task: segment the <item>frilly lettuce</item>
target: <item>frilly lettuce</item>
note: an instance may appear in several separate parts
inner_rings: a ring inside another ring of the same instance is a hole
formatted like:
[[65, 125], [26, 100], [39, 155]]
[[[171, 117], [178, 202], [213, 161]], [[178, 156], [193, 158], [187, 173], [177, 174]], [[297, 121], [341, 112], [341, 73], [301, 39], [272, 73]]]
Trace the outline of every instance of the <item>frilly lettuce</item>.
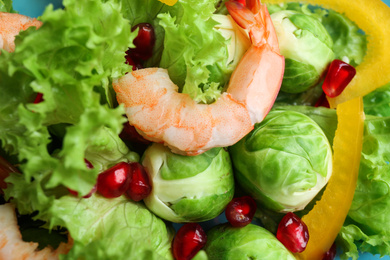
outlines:
[[[97, 170], [88, 170], [84, 162], [85, 152], [90, 143], [101, 135], [100, 130], [106, 128], [116, 135], [121, 131], [124, 111], [123, 107], [112, 108], [114, 101], [110, 85], [110, 79], [123, 74], [131, 68], [124, 64], [124, 53], [131, 44], [135, 35], [130, 33], [130, 26], [120, 13], [120, 6], [112, 2], [64, 0], [65, 10], [52, 10], [52, 6], [48, 7], [42, 16], [43, 26], [38, 30], [31, 28], [19, 35], [16, 40], [16, 48], [14, 53], [3, 52], [0, 58], [0, 84], [2, 88], [2, 94], [0, 98], [0, 139], [4, 149], [9, 154], [17, 154], [23, 174], [23, 181], [37, 187], [33, 193], [46, 189], [50, 189], [60, 184], [65, 185], [83, 194], [87, 194], [96, 181]], [[56, 139], [50, 131], [50, 127], [59, 124], [66, 126], [64, 139], [55, 144]], [[37, 92], [43, 93], [44, 102], [32, 104]], [[8, 196], [13, 198], [12, 184], [7, 191]], [[43, 191], [40, 199], [51, 199]], [[40, 210], [38, 206], [30, 210]], [[55, 153], [52, 147], [57, 148]]]
[[160, 24], [165, 30], [164, 48], [159, 66], [168, 69], [169, 74], [174, 83], [178, 85], [181, 92], [187, 93], [194, 99], [200, 102], [209, 103], [218, 98], [221, 92], [227, 83], [233, 68], [228, 66], [228, 41], [214, 28], [218, 23], [212, 17], [215, 7], [213, 2], [205, 0], [196, 1], [194, 0], [181, 0], [176, 4], [183, 9], [183, 15], [179, 18], [165, 13], [157, 16], [161, 19]]

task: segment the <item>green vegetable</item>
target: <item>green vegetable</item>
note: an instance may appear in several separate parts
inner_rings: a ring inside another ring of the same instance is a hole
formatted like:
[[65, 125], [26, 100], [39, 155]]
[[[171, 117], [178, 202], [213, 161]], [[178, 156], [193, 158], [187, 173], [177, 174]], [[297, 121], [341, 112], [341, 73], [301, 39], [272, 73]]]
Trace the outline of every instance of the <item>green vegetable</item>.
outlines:
[[203, 103], [210, 103], [217, 99], [226, 85], [234, 68], [228, 65], [228, 45], [229, 41], [224, 38], [220, 32], [213, 28], [219, 23], [215, 21], [212, 16], [215, 9], [213, 1], [205, 0], [181, 0], [174, 4], [182, 7], [183, 15], [178, 18], [166, 13], [159, 14], [157, 18], [161, 19], [160, 24], [165, 30], [164, 46], [160, 66], [167, 69], [173, 82], [179, 86], [179, 91], [190, 95], [193, 99]]
[[[7, 196], [19, 199], [20, 209], [29, 213], [38, 209], [43, 216], [53, 198], [53, 192], [59, 197], [62, 193], [61, 189], [54, 192], [55, 187], [63, 185], [73, 188], [81, 194], [87, 194], [96, 182], [97, 169], [89, 170], [85, 165], [86, 151], [90, 144], [102, 137], [102, 129], [106, 128], [111, 134], [116, 135], [122, 130], [124, 107], [112, 108], [114, 102], [110, 85], [111, 78], [122, 75], [131, 68], [124, 64], [124, 53], [131, 44], [135, 34], [131, 34], [128, 21], [123, 18], [120, 12], [120, 6], [112, 2], [64, 0], [65, 9], [53, 11], [50, 5], [40, 19], [45, 23], [39, 30], [31, 29], [21, 33], [14, 53], [3, 53], [0, 57], [0, 84], [2, 88], [0, 99], [0, 139], [4, 150], [10, 155], [17, 154], [23, 177], [17, 176], [8, 180], [12, 183], [6, 191]], [[58, 144], [50, 131], [52, 126], [63, 126], [64, 138]], [[32, 104], [37, 92], [43, 93], [44, 101], [38, 104]], [[23, 191], [17, 189], [25, 186], [29, 187]], [[20, 197], [14, 195], [20, 192], [25, 195]], [[25, 203], [22, 198], [27, 198], [30, 204]]]
[[348, 216], [349, 217], [340, 233], [339, 238], [347, 251], [345, 255], [357, 260], [358, 250], [375, 254], [390, 255], [390, 220], [388, 212], [390, 211], [390, 178], [389, 174], [390, 170], [390, 117], [377, 117], [367, 116], [365, 123], [365, 127], [363, 143], [363, 148], [359, 172], [359, 177], [353, 201]]
[[329, 10], [327, 15], [322, 17], [322, 23], [330, 35], [333, 41], [333, 50], [335, 54], [335, 58], [345, 61], [353, 66], [357, 66], [362, 62], [366, 52], [367, 48], [367, 42], [366, 37], [363, 32], [361, 32], [354, 22], [350, 20], [344, 15], [331, 10]]
[[218, 216], [224, 209], [233, 197], [234, 189], [234, 179], [229, 154], [223, 148], [215, 148], [196, 156], [185, 156], [174, 154], [166, 147], [160, 144], [152, 144], [145, 152], [141, 163], [146, 167], [151, 180], [153, 189], [151, 193], [144, 201], [147, 207], [153, 212], [164, 219], [174, 222], [196, 222], [205, 221]]
[[91, 198], [81, 200], [73, 196], [65, 196], [60, 199], [55, 201], [52, 212], [53, 216], [53, 224], [60, 225], [66, 225], [72, 237], [75, 241], [75, 245], [69, 253], [62, 259], [80, 259], [76, 257], [83, 257], [83, 259], [173, 259], [170, 248], [174, 233], [173, 227], [168, 226], [160, 219], [147, 210], [143, 204], [131, 202], [127, 198], [123, 197], [112, 199], [107, 199], [94, 194]]
[[207, 243], [204, 249], [208, 256], [209, 260], [225, 260], [229, 259], [242, 260], [252, 259], [253, 260], [263, 260], [286, 259], [293, 260], [295, 258], [274, 235], [262, 227], [252, 224], [246, 226], [241, 228], [237, 228], [233, 227], [228, 224], [224, 224], [213, 227], [207, 234]]
[[284, 212], [302, 210], [326, 184], [331, 175], [332, 167], [332, 151], [328, 139], [322, 130], [314, 121], [304, 114], [292, 111], [274, 111], [270, 112], [262, 122], [255, 125], [254, 130], [236, 144], [229, 149], [235, 170], [235, 176], [239, 184], [263, 206], [274, 211]]
[[13, 8], [12, 7], [12, 0], [0, 0], [0, 12], [14, 12]]
[[278, 37], [281, 54], [285, 57], [286, 61], [285, 66], [285, 72], [281, 88], [282, 91], [290, 93], [299, 93], [304, 91], [317, 84], [322, 76], [327, 67], [334, 58], [332, 39], [320, 21], [316, 17], [296, 11], [288, 10], [284, 10], [273, 13], [271, 17]]
[[363, 97], [364, 107], [365, 113], [371, 115], [386, 117], [390, 117], [390, 83], [374, 91]]

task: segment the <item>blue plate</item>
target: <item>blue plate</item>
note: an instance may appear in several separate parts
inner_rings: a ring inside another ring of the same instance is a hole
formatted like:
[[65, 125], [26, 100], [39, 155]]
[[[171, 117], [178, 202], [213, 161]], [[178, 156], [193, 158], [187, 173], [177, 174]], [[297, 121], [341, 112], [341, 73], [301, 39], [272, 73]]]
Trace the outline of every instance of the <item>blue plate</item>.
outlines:
[[[46, 6], [50, 4], [53, 4], [54, 9], [63, 7], [62, 6], [62, 0], [14, 0], [13, 3], [14, 9], [18, 11], [22, 14], [32, 17], [36, 17], [40, 16], [43, 12]], [[379, 256], [374, 256], [371, 254], [366, 253], [359, 256], [359, 260], [373, 260], [375, 259], [390, 260], [390, 256], [386, 256], [382, 258], [379, 258]], [[381, 0], [385, 3], [390, 6], [390, 0]], [[335, 259], [339, 259], [338, 257]]]

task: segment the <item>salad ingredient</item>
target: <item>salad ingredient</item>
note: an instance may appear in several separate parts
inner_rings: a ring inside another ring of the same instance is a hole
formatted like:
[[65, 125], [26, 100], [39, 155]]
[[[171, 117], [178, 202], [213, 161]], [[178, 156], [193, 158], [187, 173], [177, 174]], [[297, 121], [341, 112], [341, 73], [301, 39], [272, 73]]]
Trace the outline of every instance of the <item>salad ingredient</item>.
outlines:
[[150, 59], [153, 53], [153, 48], [155, 44], [155, 35], [154, 30], [151, 24], [147, 23], [140, 23], [133, 27], [132, 31], [138, 30], [138, 33], [133, 42], [135, 46], [135, 48], [130, 48], [130, 55], [139, 60], [145, 60]]
[[309, 235], [308, 230], [306, 225], [295, 213], [289, 212], [283, 217], [278, 226], [276, 236], [279, 241], [289, 250], [294, 253], [299, 253], [304, 251], [306, 247], [309, 240]]
[[230, 224], [235, 227], [242, 227], [247, 225], [250, 224], [255, 214], [257, 207], [256, 203], [251, 196], [244, 196], [243, 197], [239, 197], [232, 199], [232, 200], [227, 206], [225, 210], [225, 215]]
[[3, 49], [9, 52], [13, 52], [15, 48], [15, 36], [17, 36], [21, 30], [25, 30], [32, 26], [38, 29], [42, 24], [42, 22], [32, 18], [22, 15], [16, 13], [12, 13], [0, 12], [0, 50]]
[[273, 234], [258, 225], [250, 224], [244, 227], [239, 228], [233, 227], [229, 224], [221, 224], [214, 227], [206, 233], [208, 240], [204, 249], [206, 252], [209, 260], [218, 260], [231, 259], [244, 260], [248, 259], [259, 260], [272, 260], [277, 259], [284, 260], [286, 259], [291, 260], [296, 259], [276, 238]]
[[128, 188], [130, 183], [131, 173], [131, 167], [129, 163], [121, 162], [114, 166], [99, 174], [97, 180], [97, 191], [105, 197], [108, 198], [114, 198], [123, 195]]
[[[97, 185], [94, 185], [94, 186], [90, 192], [86, 195], [85, 195], [81, 198], [88, 198], [92, 196], [92, 194], [96, 192], [97, 190]], [[87, 168], [92, 169], [93, 167], [93, 166], [88, 160], [84, 159], [85, 163], [87, 167]], [[75, 196], [79, 196], [78, 192], [70, 189], [68, 187], [68, 190], [71, 194]]]
[[153, 188], [149, 196], [144, 199], [146, 206], [154, 213], [162, 218], [176, 223], [185, 222], [199, 222], [209, 220], [218, 216], [225, 208], [232, 198], [234, 193], [234, 181], [233, 172], [230, 159], [228, 152], [221, 148], [215, 148], [196, 156], [185, 156], [172, 153], [169, 149], [161, 144], [153, 143], [145, 152], [143, 156], [142, 163], [149, 175]]
[[203, 229], [199, 224], [195, 223], [187, 223], [180, 228], [175, 236], [173, 241], [172, 246], [173, 255], [176, 260], [189, 260], [193, 258], [205, 245], [207, 241], [207, 236]]
[[[187, 95], [177, 92], [178, 88], [170, 79], [166, 70], [154, 68], [139, 70], [129, 73], [113, 83], [118, 102], [125, 105], [130, 124], [134, 126], [146, 139], [156, 142], [162, 142], [175, 152], [190, 155], [196, 155], [215, 147], [224, 147], [234, 144], [253, 128], [253, 124], [261, 121], [271, 108], [279, 90], [284, 68], [284, 58], [279, 55], [277, 41], [267, 9], [258, 2], [258, 6], [253, 8], [252, 11], [233, 1], [225, 3], [232, 16], [239, 25], [250, 30], [252, 45], [246, 53], [233, 73], [226, 93], [222, 94], [218, 100], [211, 105], [198, 104]], [[255, 14], [262, 16], [264, 20], [255, 20]]]
[[235, 176], [239, 185], [261, 205], [269, 209], [280, 212], [286, 212], [304, 209], [307, 205], [327, 183], [332, 173], [332, 149], [326, 136], [317, 123], [307, 116], [301, 113], [293, 111], [280, 111], [272, 110], [261, 123], [255, 125], [255, 129], [236, 144], [229, 148], [235, 172]]
[[1, 156], [0, 157], [0, 195], [3, 194], [3, 189], [7, 188], [7, 184], [6, 184], [5, 180], [9, 175], [10, 173], [15, 172], [20, 172], [16, 168]]
[[[390, 26], [383, 26], [390, 24], [390, 11], [388, 7], [383, 1], [377, 0], [371, 0], [367, 1], [363, 0], [357, 1], [321, 0], [305, 0], [306, 3], [323, 6], [323, 8], [332, 9], [337, 12], [343, 14], [355, 23], [367, 36], [367, 52], [363, 61], [356, 69], [356, 76], [351, 82], [349, 87], [338, 97], [329, 99], [331, 107], [335, 107], [339, 104], [348, 100], [363, 96], [384, 85], [390, 82], [390, 74], [379, 73], [382, 71], [390, 71], [390, 54], [387, 50], [390, 43]], [[289, 2], [286, 0], [264, 0], [265, 3], [275, 4]], [[368, 13], [373, 15], [366, 15]]]
[[41, 260], [42, 259], [58, 259], [60, 254], [66, 254], [70, 250], [72, 246], [72, 242], [66, 243], [61, 243], [57, 249], [45, 248], [42, 250], [38, 250], [38, 243], [28, 242], [24, 242], [18, 226], [14, 207], [8, 203], [9, 204], [0, 205], [0, 259], [16, 260], [21, 259]]
[[86, 259], [155, 259], [168, 260], [173, 259], [171, 251], [171, 244], [173, 239], [174, 233], [173, 227], [162, 220], [153, 214], [145, 207], [143, 203], [136, 203], [123, 196], [111, 199], [107, 199], [94, 193], [88, 200], [77, 198], [73, 196], [64, 196], [59, 199], [54, 201], [51, 213], [52, 225], [66, 226], [75, 244], [65, 259], [81, 259], [76, 256], [88, 254]]
[[271, 16], [279, 42], [280, 52], [286, 59], [285, 72], [281, 88], [281, 91], [289, 93], [300, 93], [316, 85], [320, 80], [328, 66], [334, 58], [333, 45], [332, 39], [319, 19], [313, 15], [291, 10], [283, 10], [271, 14]]
[[324, 255], [322, 259], [323, 260], [331, 260], [335, 259], [337, 252], [337, 250], [336, 243], [333, 243], [331, 247]]
[[337, 109], [338, 120], [338, 124], [333, 144], [333, 173], [325, 190], [321, 198], [316, 204], [311, 211], [302, 218], [309, 230], [310, 238], [306, 250], [299, 254], [299, 259], [322, 259], [323, 255], [329, 250], [342, 226], [348, 213], [353, 198], [357, 180], [362, 146], [363, 124], [364, 120], [363, 105], [362, 98], [357, 98], [339, 105]]
[[359, 171], [359, 175], [353, 200], [347, 218], [338, 238], [338, 241], [343, 249], [347, 252], [346, 256], [357, 260], [358, 251], [370, 252], [374, 254], [386, 255], [390, 255], [389, 236], [390, 227], [389, 224], [390, 196], [389, 192], [390, 182], [389, 176], [390, 168], [390, 117], [375, 117], [366, 115], [363, 140], [363, 146]]
[[363, 97], [364, 106], [364, 110], [366, 114], [377, 116], [385, 117], [389, 117], [390, 115], [390, 83], [387, 84], [379, 88], [367, 95]]
[[130, 183], [126, 193], [131, 200], [135, 201], [139, 201], [143, 199], [149, 195], [152, 189], [149, 178], [144, 168], [140, 163], [136, 162], [130, 164], [131, 171], [130, 178]]
[[352, 66], [340, 60], [333, 60], [330, 65], [323, 83], [322, 88], [325, 93], [328, 97], [335, 97], [341, 94], [356, 74], [356, 69]]

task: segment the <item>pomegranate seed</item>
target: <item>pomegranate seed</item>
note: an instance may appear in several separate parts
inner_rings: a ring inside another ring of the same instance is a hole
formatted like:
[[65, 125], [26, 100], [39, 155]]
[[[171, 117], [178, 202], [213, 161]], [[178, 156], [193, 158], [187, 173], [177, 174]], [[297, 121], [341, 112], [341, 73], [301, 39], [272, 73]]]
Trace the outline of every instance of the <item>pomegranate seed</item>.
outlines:
[[131, 180], [129, 186], [127, 190], [127, 196], [134, 201], [139, 201], [143, 199], [149, 195], [151, 191], [151, 185], [149, 179], [149, 177], [145, 169], [140, 163], [135, 162], [130, 164], [131, 170]]
[[[94, 186], [88, 194], [82, 197], [83, 198], [87, 198], [91, 197], [93, 193], [95, 193], [97, 189], [97, 185], [94, 185]], [[86, 163], [87, 168], [91, 169], [94, 168], [92, 164], [86, 159], [84, 159], [85, 165]], [[78, 192], [71, 189], [67, 188], [70, 193], [75, 196], [78, 196]]]
[[189, 223], [182, 226], [178, 231], [172, 243], [172, 247], [174, 258], [177, 260], [187, 260], [191, 259], [205, 246], [207, 239], [206, 234], [200, 225], [196, 223]]
[[38, 93], [34, 101], [34, 104], [37, 104], [43, 101], [43, 94], [42, 93]]
[[322, 93], [322, 94], [318, 100], [315, 105], [315, 107], [323, 107], [330, 108], [330, 106], [325, 93]]
[[308, 229], [306, 225], [295, 213], [289, 212], [284, 216], [279, 224], [276, 236], [279, 241], [289, 250], [294, 253], [299, 253], [304, 251], [308, 243], [309, 237]]
[[252, 197], [248, 196], [242, 196], [244, 197], [235, 198], [230, 201], [226, 208], [225, 213], [227, 219], [232, 226], [237, 227], [242, 227], [248, 225], [252, 220], [256, 211], [257, 206], [256, 203]]
[[131, 66], [132, 66], [132, 70], [134, 71], [135, 70], [142, 69], [142, 65], [140, 64], [136, 58], [132, 57], [132, 53], [128, 50], [127, 52], [126, 50], [126, 54], [125, 59], [126, 59], [125, 63]]
[[144, 144], [146, 145], [150, 144], [150, 141], [147, 140], [142, 137], [136, 130], [134, 126], [132, 126], [127, 122], [126, 121], [123, 125], [123, 127], [122, 131], [119, 136], [120, 136], [121, 139], [124, 140], [128, 141], [132, 143]]
[[325, 79], [323, 83], [322, 88], [326, 95], [330, 97], [335, 97], [341, 94], [342, 92], [354, 77], [356, 73], [356, 69], [352, 66], [340, 60], [333, 60], [329, 68]]
[[133, 57], [137, 58], [135, 59], [145, 60], [149, 59], [152, 56], [153, 52], [153, 48], [155, 44], [155, 33], [153, 28], [151, 24], [147, 23], [140, 23], [133, 27], [131, 31], [135, 31], [138, 27], [138, 34], [134, 40], [133, 42], [135, 46], [135, 48], [130, 48], [132, 56]]
[[331, 260], [335, 259], [337, 252], [336, 244], [334, 243], [333, 243], [330, 249], [324, 254], [323, 259], [324, 260]]
[[129, 164], [125, 162], [121, 162], [103, 172], [99, 174], [97, 181], [97, 191], [102, 195], [107, 198], [114, 198], [123, 195], [129, 186], [130, 180], [130, 173], [131, 169]]

